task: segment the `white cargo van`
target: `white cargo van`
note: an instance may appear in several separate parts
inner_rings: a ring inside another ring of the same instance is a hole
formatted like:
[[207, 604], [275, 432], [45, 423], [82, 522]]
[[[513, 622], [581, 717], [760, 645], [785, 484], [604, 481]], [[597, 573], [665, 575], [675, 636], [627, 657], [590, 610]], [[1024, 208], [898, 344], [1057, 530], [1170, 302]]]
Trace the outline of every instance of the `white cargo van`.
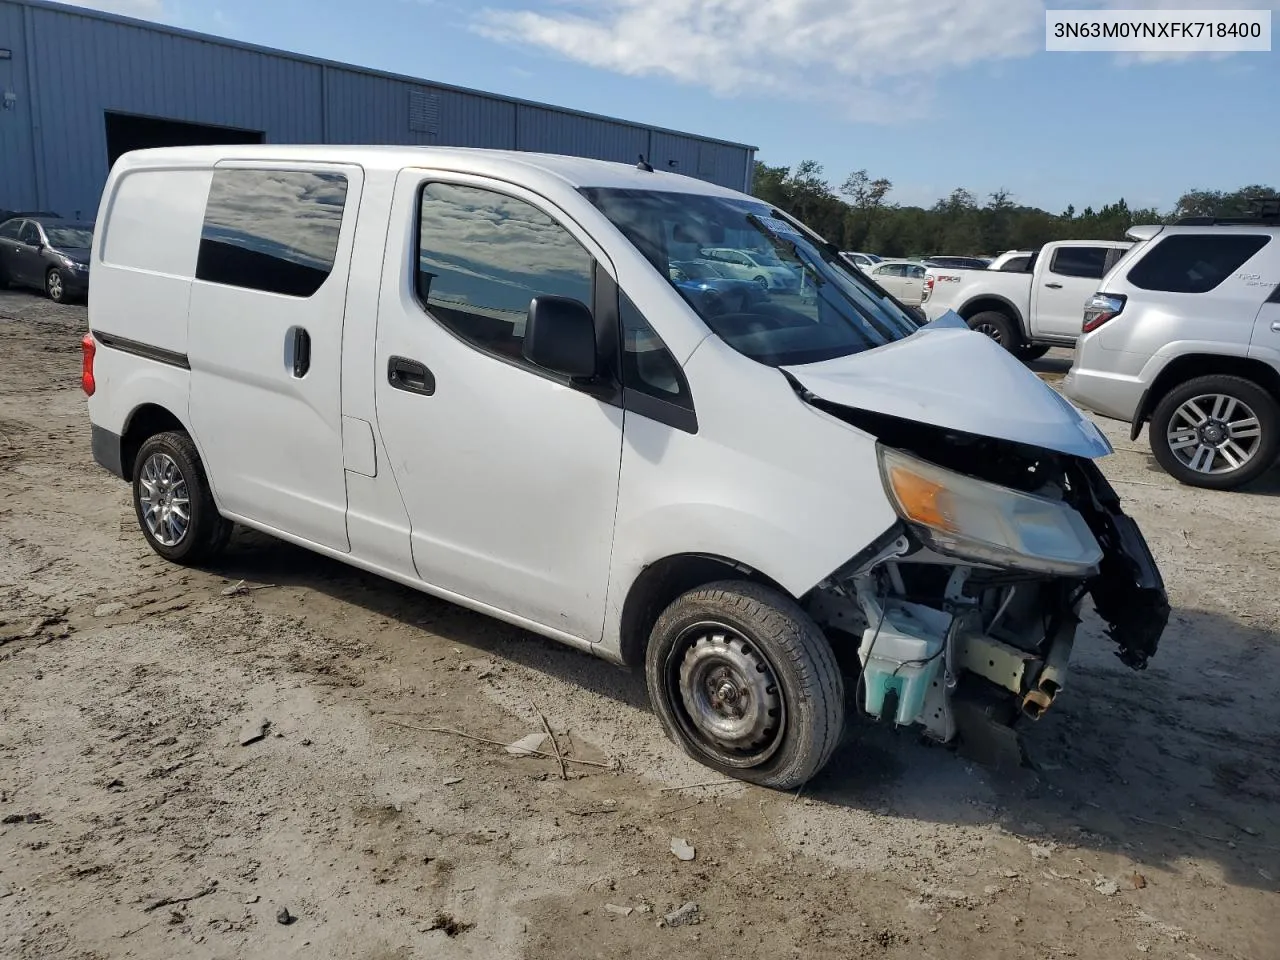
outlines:
[[[178, 563], [210, 562], [237, 522], [644, 671], [653, 705], [668, 733], [695, 758], [726, 773], [784, 789], [814, 776], [836, 749], [845, 716], [844, 662], [857, 674], [857, 706], [946, 741], [1045, 710], [1063, 684], [1081, 599], [1090, 593], [1124, 662], [1141, 668], [1155, 650], [1169, 609], [1148, 548], [1092, 460], [1111, 451], [1095, 427], [1002, 349], [952, 315], [926, 326], [800, 224], [759, 200], [686, 177], [585, 159], [459, 149], [261, 146], [177, 148], [126, 154], [110, 172], [97, 222], [83, 374], [96, 461], [131, 484], [141, 531], [155, 552]], [[683, 287], [669, 268], [709, 247], [757, 249], [766, 244], [806, 280], [797, 291], [766, 291], [747, 306]]]

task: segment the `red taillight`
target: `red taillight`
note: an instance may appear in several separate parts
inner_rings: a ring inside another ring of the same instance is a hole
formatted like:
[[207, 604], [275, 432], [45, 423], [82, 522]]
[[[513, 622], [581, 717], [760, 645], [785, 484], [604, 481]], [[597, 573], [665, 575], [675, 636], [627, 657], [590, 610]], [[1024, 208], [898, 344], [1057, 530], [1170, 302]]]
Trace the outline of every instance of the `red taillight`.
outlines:
[[935, 284], [935, 279], [932, 275], [927, 275], [924, 282], [924, 286], [922, 300], [926, 301], [931, 297]]
[[86, 333], [81, 340], [82, 350], [82, 388], [86, 396], [92, 396], [96, 389], [93, 366], [96, 352], [96, 343], [91, 333]]
[[1097, 294], [1085, 305], [1082, 327], [1082, 333], [1089, 333], [1097, 329], [1123, 312], [1127, 299], [1124, 295], [1115, 295]]

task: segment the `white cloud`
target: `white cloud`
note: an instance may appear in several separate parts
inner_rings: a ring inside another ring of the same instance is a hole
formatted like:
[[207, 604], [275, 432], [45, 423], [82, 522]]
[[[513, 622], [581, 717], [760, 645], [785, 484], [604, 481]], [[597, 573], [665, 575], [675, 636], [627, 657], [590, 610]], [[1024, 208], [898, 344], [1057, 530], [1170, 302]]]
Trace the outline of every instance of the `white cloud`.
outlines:
[[[485, 10], [478, 15], [475, 29], [492, 39], [537, 47], [589, 65], [635, 77], [656, 76], [706, 88], [724, 97], [768, 95], [790, 99], [818, 98], [842, 102], [862, 118], [901, 118], [919, 108], [942, 74], [978, 63], [1028, 56], [1044, 48], [1044, 5], [1038, 0], [917, 0], [911, 4], [879, 0], [669, 0], [569, 0], [547, 9]], [[870, 99], [882, 93], [894, 97], [890, 105]]]
[[164, 0], [60, 0], [64, 3], [146, 20], [162, 20], [167, 13]]

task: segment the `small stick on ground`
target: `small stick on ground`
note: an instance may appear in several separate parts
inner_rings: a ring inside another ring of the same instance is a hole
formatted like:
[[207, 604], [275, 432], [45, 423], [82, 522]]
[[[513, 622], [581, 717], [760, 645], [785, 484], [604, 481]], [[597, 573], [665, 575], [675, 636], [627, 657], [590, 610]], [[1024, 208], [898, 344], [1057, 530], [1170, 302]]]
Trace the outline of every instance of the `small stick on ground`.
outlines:
[[744, 785], [744, 781], [733, 779], [723, 779], [721, 780], [711, 781], [661, 788], [659, 792], [663, 793], [670, 792], [675, 792], [694, 789], [716, 787], [726, 785]]
[[[509, 744], [494, 740], [473, 735], [461, 731], [445, 728], [420, 726], [390, 719], [386, 719], [387, 723], [406, 728], [426, 732], [450, 735], [478, 742], [506, 748]], [[615, 763], [606, 763], [569, 757], [563, 757], [564, 762], [577, 764], [612, 770], [617, 770], [619, 766]], [[529, 754], [551, 759], [557, 759], [556, 755], [538, 750], [528, 750]]]
[[1109, 482], [1116, 483], [1154, 487], [1160, 487], [1164, 485], [1147, 481], [1135, 480], [1129, 480], [1117, 478], [1108, 478]]
[[144, 908], [144, 912], [151, 912], [161, 908], [167, 906], [190, 902], [211, 894], [215, 892], [217, 888], [216, 882], [203, 888], [191, 896], [171, 897], [163, 898]]
[[561, 770], [562, 780], [568, 780], [565, 759], [560, 749], [554, 734], [546, 718], [531, 700], [530, 705], [538, 715], [541, 721], [545, 732], [550, 740]]

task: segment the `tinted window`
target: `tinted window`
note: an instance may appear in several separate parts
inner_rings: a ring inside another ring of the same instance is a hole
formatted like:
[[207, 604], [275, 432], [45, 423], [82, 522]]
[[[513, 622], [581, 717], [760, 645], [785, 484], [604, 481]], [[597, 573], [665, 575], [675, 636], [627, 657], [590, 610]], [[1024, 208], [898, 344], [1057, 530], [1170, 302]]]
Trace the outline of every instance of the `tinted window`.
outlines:
[[661, 339], [630, 299], [624, 294], [619, 295], [619, 304], [623, 349], [623, 387], [687, 409], [693, 409], [692, 398], [682, 370]]
[[592, 305], [592, 258], [562, 226], [528, 203], [489, 190], [466, 186], [428, 184], [423, 188], [420, 204], [417, 291], [433, 316], [471, 344], [522, 363], [523, 338], [530, 300], [538, 296], [563, 296]]
[[900, 264], [893, 264], [881, 267], [874, 270], [874, 274], [878, 276], [885, 276], [902, 277], [906, 276], [907, 266]]
[[1203, 293], [1213, 290], [1268, 243], [1269, 237], [1262, 235], [1198, 234], [1182, 234], [1168, 237], [1156, 244], [1128, 273], [1128, 280], [1139, 288], [1156, 291], [1186, 293]]
[[15, 239], [18, 237], [23, 221], [19, 220], [10, 220], [0, 225], [0, 238]]
[[39, 243], [40, 239], [40, 235], [36, 226], [30, 222], [26, 222], [23, 226], [19, 235], [19, 241], [33, 246]]
[[1108, 248], [1090, 247], [1064, 247], [1056, 249], [1050, 265], [1050, 272], [1063, 276], [1096, 279], [1101, 279], [1105, 272]]
[[1013, 272], [1018, 273], [1025, 272], [1031, 260], [1031, 256], [1020, 256], [1012, 258], [1006, 262], [999, 268], [1000, 272]]
[[910, 266], [905, 268], [907, 276], [914, 279], [922, 279], [926, 273], [926, 268], [922, 266], [916, 265], [914, 266]]
[[303, 298], [312, 296], [329, 276], [334, 265], [347, 191], [347, 179], [339, 174], [295, 171], [234, 169], [214, 171], [209, 193], [196, 268], [197, 280]]

